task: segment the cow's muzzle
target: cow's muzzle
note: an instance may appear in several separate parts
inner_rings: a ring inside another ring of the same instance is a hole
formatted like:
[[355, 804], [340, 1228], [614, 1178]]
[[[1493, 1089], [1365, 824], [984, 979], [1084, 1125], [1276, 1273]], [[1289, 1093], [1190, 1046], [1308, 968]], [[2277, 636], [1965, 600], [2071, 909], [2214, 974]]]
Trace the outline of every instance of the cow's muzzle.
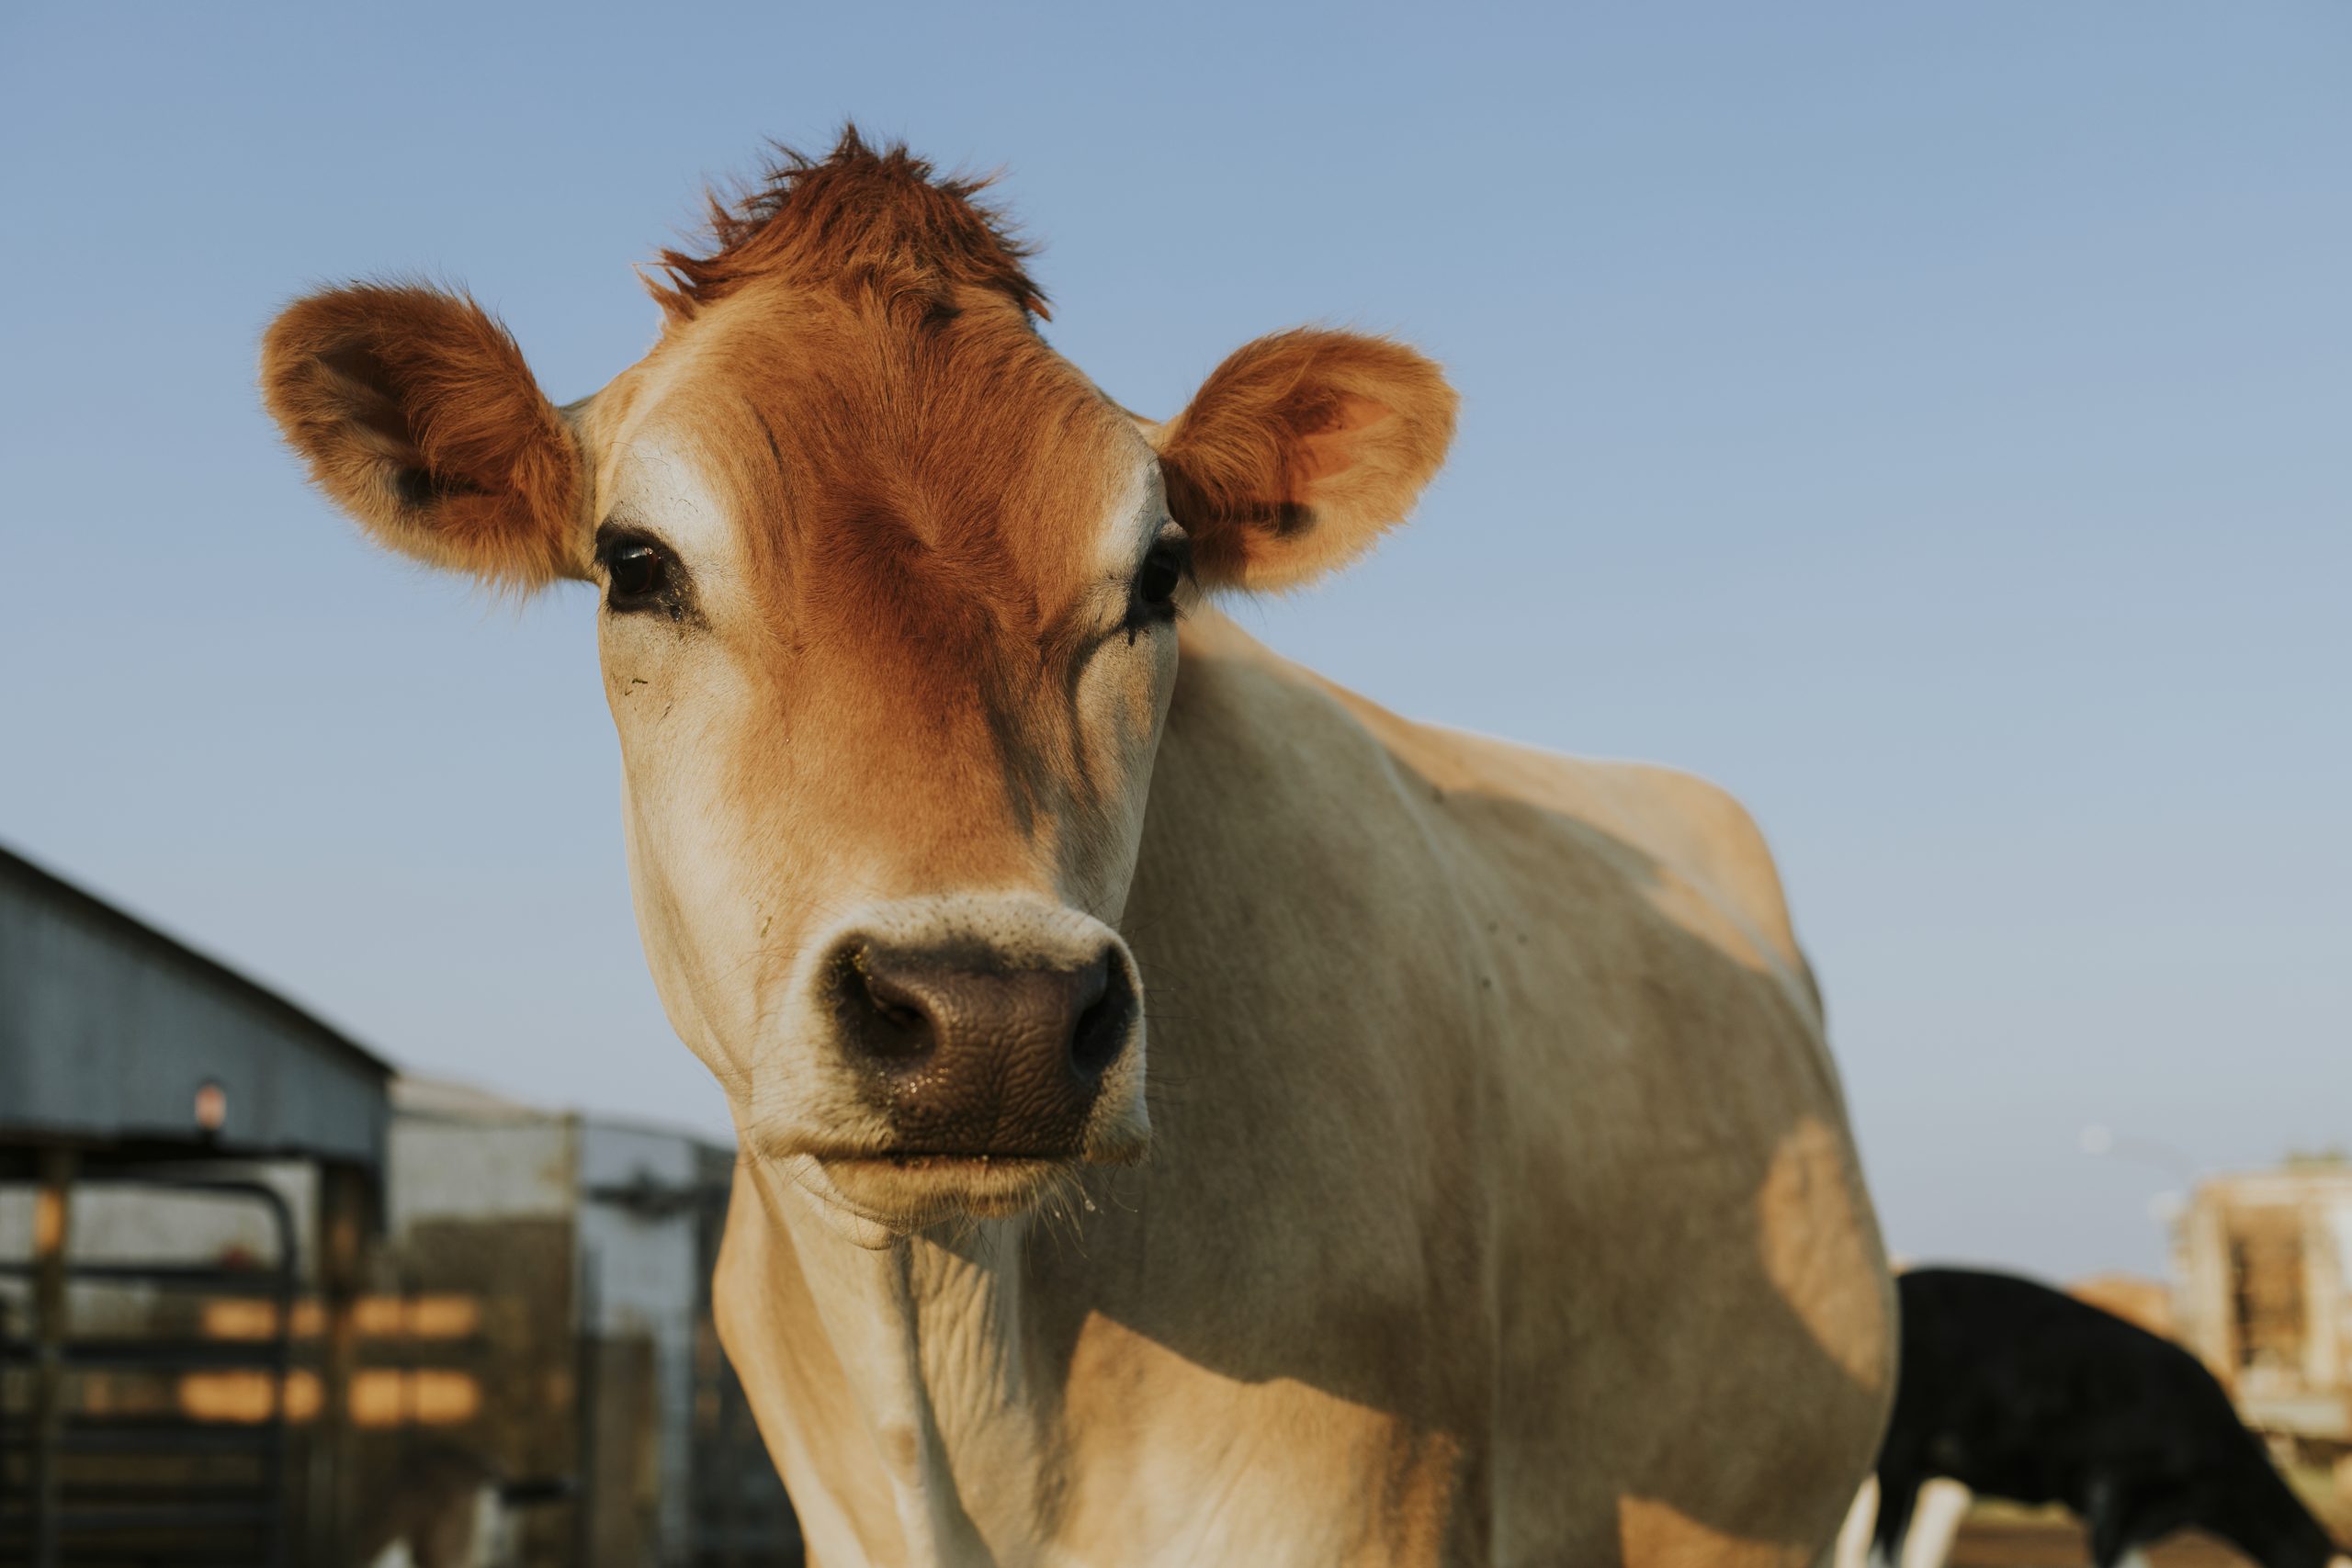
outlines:
[[888, 1157], [910, 1160], [956, 1157], [1067, 1160], [1086, 1155], [1090, 1124], [1108, 1076], [1135, 1044], [1140, 1021], [1139, 988], [1125, 947], [1106, 933], [1083, 946], [1014, 953], [978, 940], [924, 943], [856, 933], [840, 942], [827, 968], [830, 1008], [842, 1055], [863, 1080], [867, 1101], [891, 1129]]

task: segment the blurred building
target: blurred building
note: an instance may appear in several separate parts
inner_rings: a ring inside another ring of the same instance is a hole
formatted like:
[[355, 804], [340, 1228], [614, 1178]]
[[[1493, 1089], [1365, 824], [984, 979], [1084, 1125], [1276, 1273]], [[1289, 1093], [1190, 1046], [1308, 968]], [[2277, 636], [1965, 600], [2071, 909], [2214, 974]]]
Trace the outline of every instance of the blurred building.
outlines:
[[2291, 1161], [2277, 1171], [2208, 1179], [2196, 1188], [2175, 1232], [2179, 1336], [2224, 1380], [2251, 1425], [2328, 1450], [2352, 1445], [2352, 1162], [2334, 1156]]
[[2090, 1276], [2067, 1284], [2065, 1293], [2164, 1338], [2178, 1338], [2173, 1291], [2164, 1280], [2131, 1274], [2111, 1272]]
[[394, 1433], [458, 1441], [510, 1478], [575, 1476], [581, 1494], [573, 1507], [537, 1509], [524, 1521], [524, 1560], [598, 1568], [641, 1564], [767, 1564], [798, 1561], [797, 1537], [785, 1495], [712, 1330], [709, 1288], [732, 1175], [733, 1151], [673, 1131], [530, 1108], [456, 1086], [406, 1079], [394, 1083], [390, 1220], [379, 1282], [413, 1314], [433, 1303], [444, 1332], [436, 1340], [413, 1334], [405, 1343], [410, 1378], [435, 1377], [443, 1403]]
[[[336, 1521], [310, 1500], [335, 1494], [352, 1474], [347, 1423], [351, 1328], [364, 1245], [380, 1201], [390, 1113], [387, 1064], [303, 1009], [14, 854], [0, 850], [0, 1561], [35, 1564], [169, 1559], [169, 1552], [231, 1554], [268, 1564], [313, 1560]], [[232, 1301], [280, 1319], [299, 1294], [311, 1300], [331, 1329], [302, 1368], [283, 1334], [224, 1343], [202, 1332], [209, 1303]], [[298, 1433], [288, 1409], [299, 1379], [313, 1407], [339, 1413]]]
[[749, 1568], [801, 1560], [791, 1514], [711, 1329], [708, 1286], [729, 1191], [732, 1150], [675, 1132], [532, 1109], [449, 1086], [398, 1080], [382, 1060], [296, 1005], [39, 868], [0, 850], [0, 1563], [340, 1563], [355, 1561], [397, 1477], [462, 1462], [537, 1504], [516, 1516], [518, 1561], [552, 1568]]

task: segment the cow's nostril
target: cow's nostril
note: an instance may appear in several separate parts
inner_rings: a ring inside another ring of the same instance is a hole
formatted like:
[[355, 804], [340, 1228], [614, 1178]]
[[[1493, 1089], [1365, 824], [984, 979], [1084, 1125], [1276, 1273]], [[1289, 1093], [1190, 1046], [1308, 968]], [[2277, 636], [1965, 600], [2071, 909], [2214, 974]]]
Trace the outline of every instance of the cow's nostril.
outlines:
[[851, 1039], [863, 1054], [886, 1061], [906, 1064], [929, 1055], [938, 1043], [935, 1021], [920, 987], [883, 971], [873, 960], [871, 950], [859, 946], [848, 953], [840, 984]]
[[928, 1020], [925, 1010], [918, 996], [906, 986], [887, 976], [875, 975], [860, 964], [859, 972], [876, 1011], [886, 1021], [907, 1029], [921, 1029]]
[[1136, 998], [1124, 965], [1113, 963], [1107, 953], [1087, 972], [1087, 983], [1080, 996], [1081, 1008], [1070, 1040], [1070, 1059], [1079, 1071], [1089, 1076], [1100, 1074], [1121, 1054], [1132, 1027]]

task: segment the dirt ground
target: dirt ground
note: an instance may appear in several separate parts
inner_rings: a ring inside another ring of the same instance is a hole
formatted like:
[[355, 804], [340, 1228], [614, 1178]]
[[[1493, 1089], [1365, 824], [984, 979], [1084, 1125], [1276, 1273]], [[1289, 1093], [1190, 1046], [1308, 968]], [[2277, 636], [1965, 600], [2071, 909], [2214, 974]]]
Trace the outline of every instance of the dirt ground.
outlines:
[[[2069, 1520], [2040, 1517], [1986, 1517], [1980, 1514], [1964, 1523], [1950, 1560], [1950, 1568], [2084, 1568], [2090, 1561], [2085, 1533]], [[2243, 1568], [2248, 1560], [2210, 1538], [2185, 1531], [2149, 1551], [2153, 1568]]]
[[[2072, 1519], [2056, 1511], [2025, 1511], [1996, 1506], [1976, 1508], [1962, 1527], [1948, 1568], [2086, 1568], [2090, 1562], [2085, 1533]], [[2193, 1532], [2182, 1532], [2148, 1551], [2154, 1568], [2247, 1568], [2250, 1560], [2214, 1539]], [[2340, 1541], [2352, 1536], [2351, 1524], [2338, 1509], [2327, 1521]]]

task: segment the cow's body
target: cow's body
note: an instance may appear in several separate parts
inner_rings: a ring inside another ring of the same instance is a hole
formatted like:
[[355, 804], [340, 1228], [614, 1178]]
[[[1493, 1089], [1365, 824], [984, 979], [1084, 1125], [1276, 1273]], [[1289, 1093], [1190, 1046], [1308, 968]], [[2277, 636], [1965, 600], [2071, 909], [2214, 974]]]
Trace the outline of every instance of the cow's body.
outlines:
[[1740, 809], [1704, 784], [1657, 769], [1578, 762], [1402, 722], [1275, 658], [1210, 614], [1189, 626], [1126, 922], [1153, 995], [1154, 1154], [1139, 1169], [1086, 1176], [1059, 1217], [992, 1223], [873, 1253], [843, 1244], [773, 1171], [741, 1169], [718, 1292], [723, 1330], [823, 1563], [1808, 1562], [1869, 1461], [1883, 1415], [1891, 1340], [1879, 1251], [1810, 988], [1765, 851]]
[[[1908, 1271], [1898, 1283], [1903, 1342], [1899, 1390], [1870, 1494], [1876, 1518], [1869, 1539], [1881, 1560], [1912, 1568], [1940, 1568], [1968, 1494], [2067, 1507], [2086, 1522], [2098, 1568], [2111, 1568], [2177, 1529], [2200, 1529], [2233, 1542], [2265, 1568], [2323, 1568], [2338, 1556], [2330, 1538], [2278, 1475], [2212, 1375], [2185, 1349], [2093, 1306], [2025, 1280], [1962, 1269]], [[1848, 1568], [1860, 1568], [1864, 1536], [1852, 1529], [1844, 1546]], [[1949, 1482], [1932, 1508], [1914, 1507], [1924, 1487]]]
[[1435, 363], [1391, 340], [1303, 328], [1244, 344], [1167, 423], [1137, 419], [1051, 349], [1022, 252], [963, 183], [849, 135], [828, 159], [788, 158], [715, 224], [707, 254], [668, 254], [661, 342], [597, 394], [557, 409], [503, 331], [469, 300], [424, 289], [354, 286], [290, 307], [265, 344], [265, 395], [322, 486], [391, 548], [498, 583], [594, 582], [639, 926], [671, 1023], [726, 1088], [744, 1156], [718, 1293], [723, 1333], [823, 1563], [924, 1565], [1808, 1563], [1869, 1461], [1890, 1388], [1886, 1279], [1811, 989], [1761, 841], [1727, 798], [1680, 774], [1568, 761], [1402, 723], [1259, 649], [1204, 595], [1288, 589], [1344, 566], [1408, 514], [1450, 444], [1457, 400]]

